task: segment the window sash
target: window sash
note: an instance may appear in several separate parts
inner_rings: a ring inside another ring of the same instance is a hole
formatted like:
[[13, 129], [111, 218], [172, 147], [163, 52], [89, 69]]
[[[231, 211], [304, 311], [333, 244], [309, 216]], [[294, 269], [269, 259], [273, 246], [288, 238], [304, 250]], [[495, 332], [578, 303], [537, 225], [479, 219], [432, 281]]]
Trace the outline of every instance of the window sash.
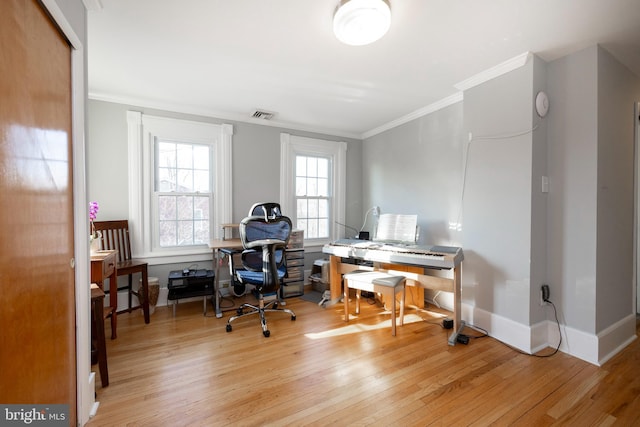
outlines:
[[[328, 189], [326, 199], [330, 201], [327, 207], [328, 211], [328, 221], [327, 226], [329, 230], [328, 238], [311, 238], [305, 234], [305, 250], [320, 250], [324, 244], [342, 237], [345, 229], [336, 225], [345, 222], [346, 149], [348, 145], [344, 142], [324, 140], [297, 136], [281, 133], [281, 150], [280, 201], [283, 213], [291, 217], [296, 223], [295, 213], [297, 208], [298, 196], [296, 196], [296, 164], [297, 156], [306, 156], [329, 159], [330, 165], [328, 169]], [[320, 197], [316, 196], [316, 200], [320, 200]]]
[[154, 144], [154, 208], [152, 212], [155, 231], [152, 240], [154, 249], [177, 248], [207, 245], [211, 239], [210, 232], [213, 221], [211, 203], [213, 196], [209, 189], [213, 187], [213, 179], [215, 172], [212, 167], [213, 163], [213, 144], [203, 144], [177, 140], [155, 139]]
[[158, 223], [150, 218], [157, 202], [154, 193], [154, 155], [153, 142], [157, 140], [182, 141], [203, 144], [212, 144], [212, 155], [213, 185], [209, 191], [215, 195], [215, 203], [211, 195], [210, 210], [213, 220], [209, 227], [212, 239], [221, 238], [221, 225], [232, 222], [232, 144], [233, 126], [226, 124], [218, 125], [207, 123], [146, 115], [136, 111], [127, 111], [128, 131], [128, 160], [129, 220], [131, 228], [131, 240], [133, 255], [137, 258], [146, 259], [151, 265], [171, 263], [205, 261], [211, 262], [211, 250], [206, 245], [164, 248], [155, 245], [152, 236], [156, 234]]

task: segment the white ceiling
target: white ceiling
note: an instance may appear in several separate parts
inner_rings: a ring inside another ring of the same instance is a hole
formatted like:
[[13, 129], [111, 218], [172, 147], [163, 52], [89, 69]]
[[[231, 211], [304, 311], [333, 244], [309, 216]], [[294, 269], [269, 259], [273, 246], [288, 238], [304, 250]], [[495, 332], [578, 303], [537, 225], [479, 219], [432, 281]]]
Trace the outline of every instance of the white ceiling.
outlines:
[[339, 0], [84, 0], [91, 9], [88, 14], [88, 85], [91, 98], [243, 121], [266, 123], [249, 117], [255, 108], [277, 113], [269, 124], [328, 133], [340, 136], [362, 138], [457, 94], [456, 84], [526, 52], [533, 52], [548, 62], [599, 42], [640, 77], [640, 0], [391, 0], [392, 21], [390, 30], [382, 39], [368, 46], [353, 47], [341, 44], [332, 33], [332, 17]]

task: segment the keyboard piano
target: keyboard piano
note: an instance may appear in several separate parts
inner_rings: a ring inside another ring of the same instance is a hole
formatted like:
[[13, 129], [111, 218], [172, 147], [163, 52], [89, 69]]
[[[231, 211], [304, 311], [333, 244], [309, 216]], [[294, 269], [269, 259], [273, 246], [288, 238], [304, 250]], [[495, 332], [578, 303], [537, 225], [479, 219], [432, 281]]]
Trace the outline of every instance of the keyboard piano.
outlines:
[[451, 269], [460, 265], [464, 258], [463, 249], [459, 247], [443, 246], [400, 245], [371, 241], [366, 241], [354, 239], [341, 239], [323, 246], [323, 253], [344, 258], [355, 258], [369, 261], [396, 264], [418, 265], [426, 268], [445, 269]]

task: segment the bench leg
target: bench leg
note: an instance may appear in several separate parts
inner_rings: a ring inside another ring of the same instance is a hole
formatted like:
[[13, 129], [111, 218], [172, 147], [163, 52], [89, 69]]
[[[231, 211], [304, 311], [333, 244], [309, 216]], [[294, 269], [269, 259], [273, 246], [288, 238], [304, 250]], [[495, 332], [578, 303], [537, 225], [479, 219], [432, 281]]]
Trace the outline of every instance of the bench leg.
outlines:
[[345, 322], [349, 322], [349, 291], [348, 282], [349, 281], [345, 280], [344, 285], [343, 295], [343, 299], [345, 315]]
[[396, 336], [396, 306], [395, 289], [391, 289], [392, 309], [391, 314], [392, 330], [392, 336]]
[[401, 327], [402, 326], [404, 322], [403, 323], [404, 319], [405, 303], [406, 293], [405, 287], [406, 286], [402, 285], [400, 308], [400, 319], [399, 323]]

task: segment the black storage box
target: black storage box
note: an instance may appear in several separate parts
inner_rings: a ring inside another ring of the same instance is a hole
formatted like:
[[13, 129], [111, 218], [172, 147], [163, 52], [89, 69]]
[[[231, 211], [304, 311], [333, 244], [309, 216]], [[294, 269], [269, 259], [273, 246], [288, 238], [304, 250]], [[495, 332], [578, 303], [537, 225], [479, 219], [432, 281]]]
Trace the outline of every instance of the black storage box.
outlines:
[[189, 270], [187, 274], [184, 270], [171, 271], [169, 274], [168, 285], [168, 300], [174, 300], [184, 298], [214, 295], [214, 282], [215, 274], [213, 270], [203, 270]]

